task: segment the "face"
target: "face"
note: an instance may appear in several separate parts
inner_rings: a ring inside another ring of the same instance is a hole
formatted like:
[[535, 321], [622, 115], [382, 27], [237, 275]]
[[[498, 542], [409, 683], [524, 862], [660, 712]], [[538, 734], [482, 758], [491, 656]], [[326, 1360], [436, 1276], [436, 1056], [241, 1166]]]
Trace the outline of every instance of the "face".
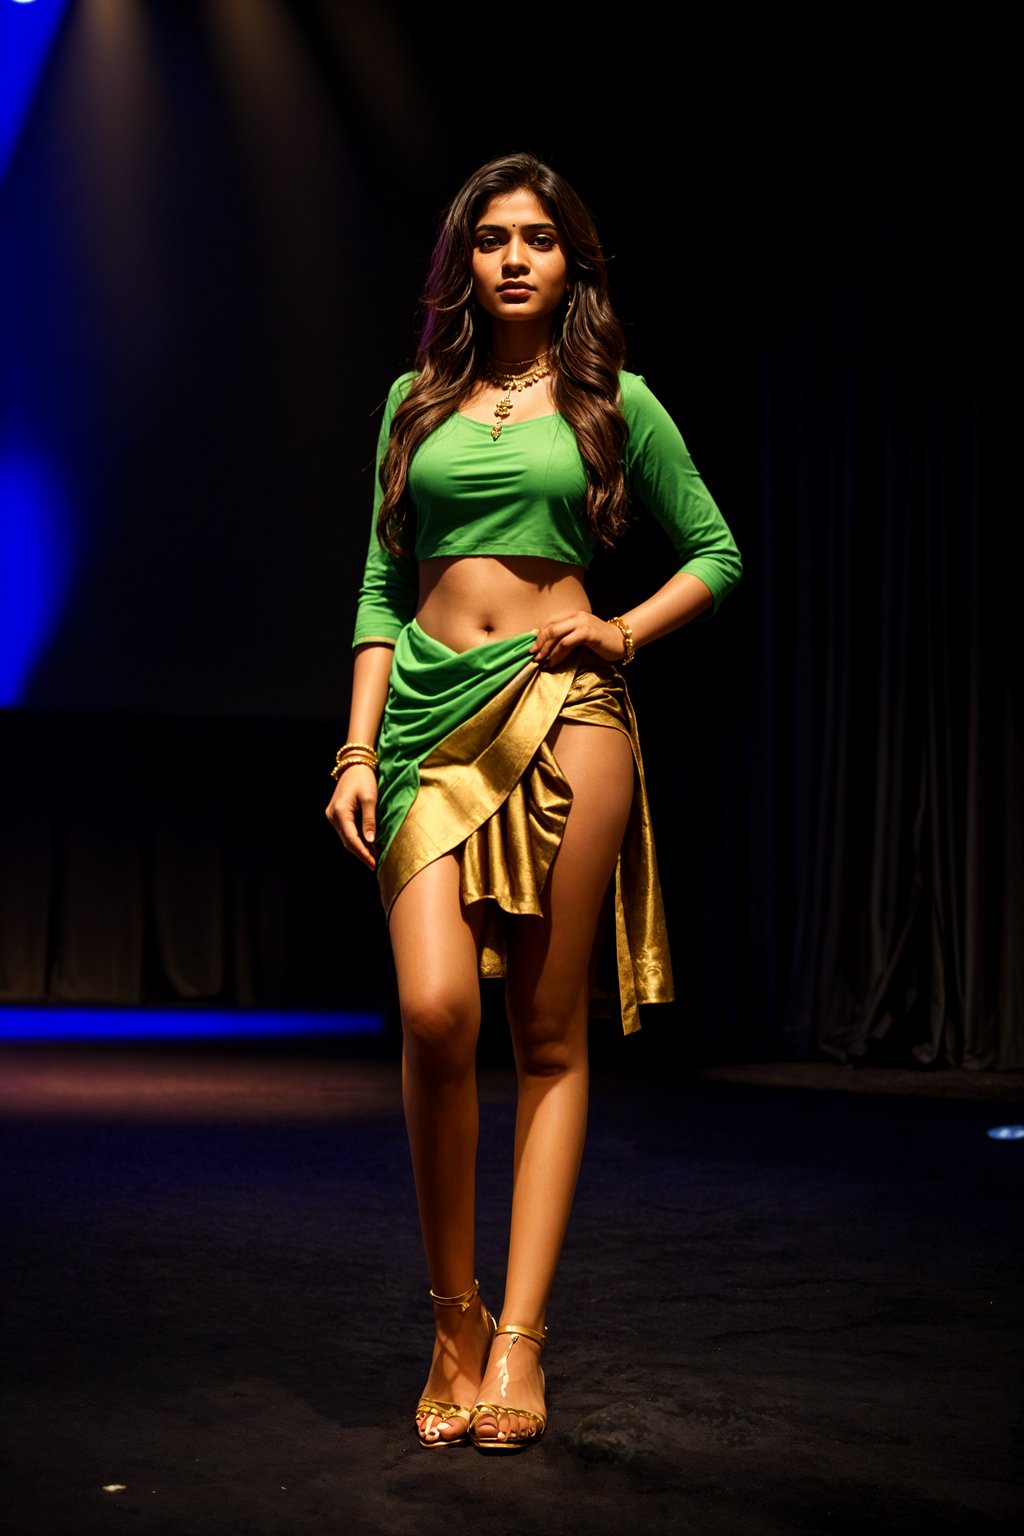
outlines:
[[475, 225], [472, 264], [475, 296], [482, 307], [493, 319], [516, 322], [533, 321], [552, 315], [566, 292], [568, 264], [561, 234], [541, 202], [525, 188], [492, 198], [482, 211]]

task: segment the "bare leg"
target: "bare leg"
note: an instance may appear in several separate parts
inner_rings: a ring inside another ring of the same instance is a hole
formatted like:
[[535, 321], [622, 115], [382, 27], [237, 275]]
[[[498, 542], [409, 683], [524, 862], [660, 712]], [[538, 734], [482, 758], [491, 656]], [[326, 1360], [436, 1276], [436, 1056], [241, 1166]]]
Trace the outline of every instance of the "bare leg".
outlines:
[[[421, 870], [400, 893], [391, 910], [389, 929], [395, 962], [403, 1027], [402, 1081], [404, 1106], [427, 1266], [433, 1292], [450, 1297], [469, 1289], [474, 1279], [474, 1210], [478, 1112], [476, 1050], [480, 1024], [478, 941], [482, 912], [461, 907], [457, 858], [450, 854]], [[490, 1331], [482, 1304], [476, 1299], [464, 1313], [454, 1307], [435, 1307], [436, 1338], [433, 1358], [423, 1396], [445, 1402], [473, 1404]], [[430, 1413], [418, 1421], [423, 1440], [448, 1439], [465, 1434], [466, 1420], [460, 1416], [444, 1421]]]
[[[523, 918], [509, 924], [509, 961], [506, 994], [517, 1068], [518, 1086], [511, 1235], [502, 1322], [541, 1329], [571, 1209], [585, 1137], [588, 1103], [587, 1038], [591, 960], [599, 916], [626, 826], [633, 793], [634, 764], [628, 737], [612, 728], [563, 722], [550, 740], [574, 795], [560, 850], [548, 878], [543, 918]], [[480, 1401], [545, 1413], [538, 1346], [525, 1338], [496, 1337], [478, 1396]], [[495, 1418], [477, 1418], [474, 1432], [478, 1439], [529, 1433], [529, 1420], [502, 1412]]]

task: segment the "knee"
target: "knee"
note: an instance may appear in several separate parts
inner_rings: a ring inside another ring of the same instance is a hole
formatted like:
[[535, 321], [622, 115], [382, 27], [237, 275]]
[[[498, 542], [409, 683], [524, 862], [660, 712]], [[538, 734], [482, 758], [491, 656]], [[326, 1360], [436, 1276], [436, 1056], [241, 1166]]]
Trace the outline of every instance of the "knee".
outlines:
[[474, 1064], [479, 1026], [479, 1012], [469, 1004], [438, 993], [425, 990], [402, 1000], [401, 1009], [404, 1044], [408, 1059], [419, 1070], [441, 1078], [461, 1075]]
[[518, 1072], [521, 1076], [558, 1077], [584, 1067], [586, 1063], [586, 1007], [577, 1006], [550, 1010], [531, 1009], [528, 1014], [517, 1014], [510, 1010]]

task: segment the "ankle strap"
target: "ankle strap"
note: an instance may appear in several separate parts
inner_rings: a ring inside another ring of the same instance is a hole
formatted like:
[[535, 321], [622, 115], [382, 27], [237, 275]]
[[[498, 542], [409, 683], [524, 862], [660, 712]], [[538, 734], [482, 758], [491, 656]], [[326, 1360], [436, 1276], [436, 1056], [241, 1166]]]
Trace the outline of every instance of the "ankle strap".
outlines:
[[543, 1349], [546, 1339], [547, 1327], [540, 1331], [520, 1325], [506, 1325], [496, 1329], [496, 1335], [507, 1334], [518, 1336], [524, 1336], [536, 1343]]
[[479, 1292], [479, 1280], [475, 1278], [472, 1284], [466, 1291], [458, 1295], [450, 1297], [440, 1296], [431, 1289], [429, 1293], [431, 1300], [437, 1305], [453, 1307], [458, 1307], [463, 1314], [470, 1305]]

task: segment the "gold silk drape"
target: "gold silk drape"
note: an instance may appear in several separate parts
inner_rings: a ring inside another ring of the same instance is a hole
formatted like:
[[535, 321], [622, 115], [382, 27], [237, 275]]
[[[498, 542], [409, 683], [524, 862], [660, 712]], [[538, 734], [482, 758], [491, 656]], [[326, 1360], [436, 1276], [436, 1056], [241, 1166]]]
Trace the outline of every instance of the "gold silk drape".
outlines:
[[541, 916], [544, 888], [571, 808], [572, 792], [546, 739], [557, 720], [585, 723], [621, 730], [631, 742], [635, 766], [633, 803], [616, 867], [614, 897], [615, 954], [623, 1029], [628, 1034], [640, 1027], [639, 1004], [674, 1000], [672, 969], [643, 767], [634, 713], [621, 672], [586, 652], [578, 652], [562, 667], [547, 672], [531, 662], [477, 712], [449, 733], [419, 764], [419, 790], [389, 846], [379, 872], [382, 898], [387, 913], [405, 884], [423, 867], [449, 851], [461, 850], [461, 893], [464, 904], [488, 900], [480, 967], [483, 977], [505, 975], [505, 914], [517, 917]]

